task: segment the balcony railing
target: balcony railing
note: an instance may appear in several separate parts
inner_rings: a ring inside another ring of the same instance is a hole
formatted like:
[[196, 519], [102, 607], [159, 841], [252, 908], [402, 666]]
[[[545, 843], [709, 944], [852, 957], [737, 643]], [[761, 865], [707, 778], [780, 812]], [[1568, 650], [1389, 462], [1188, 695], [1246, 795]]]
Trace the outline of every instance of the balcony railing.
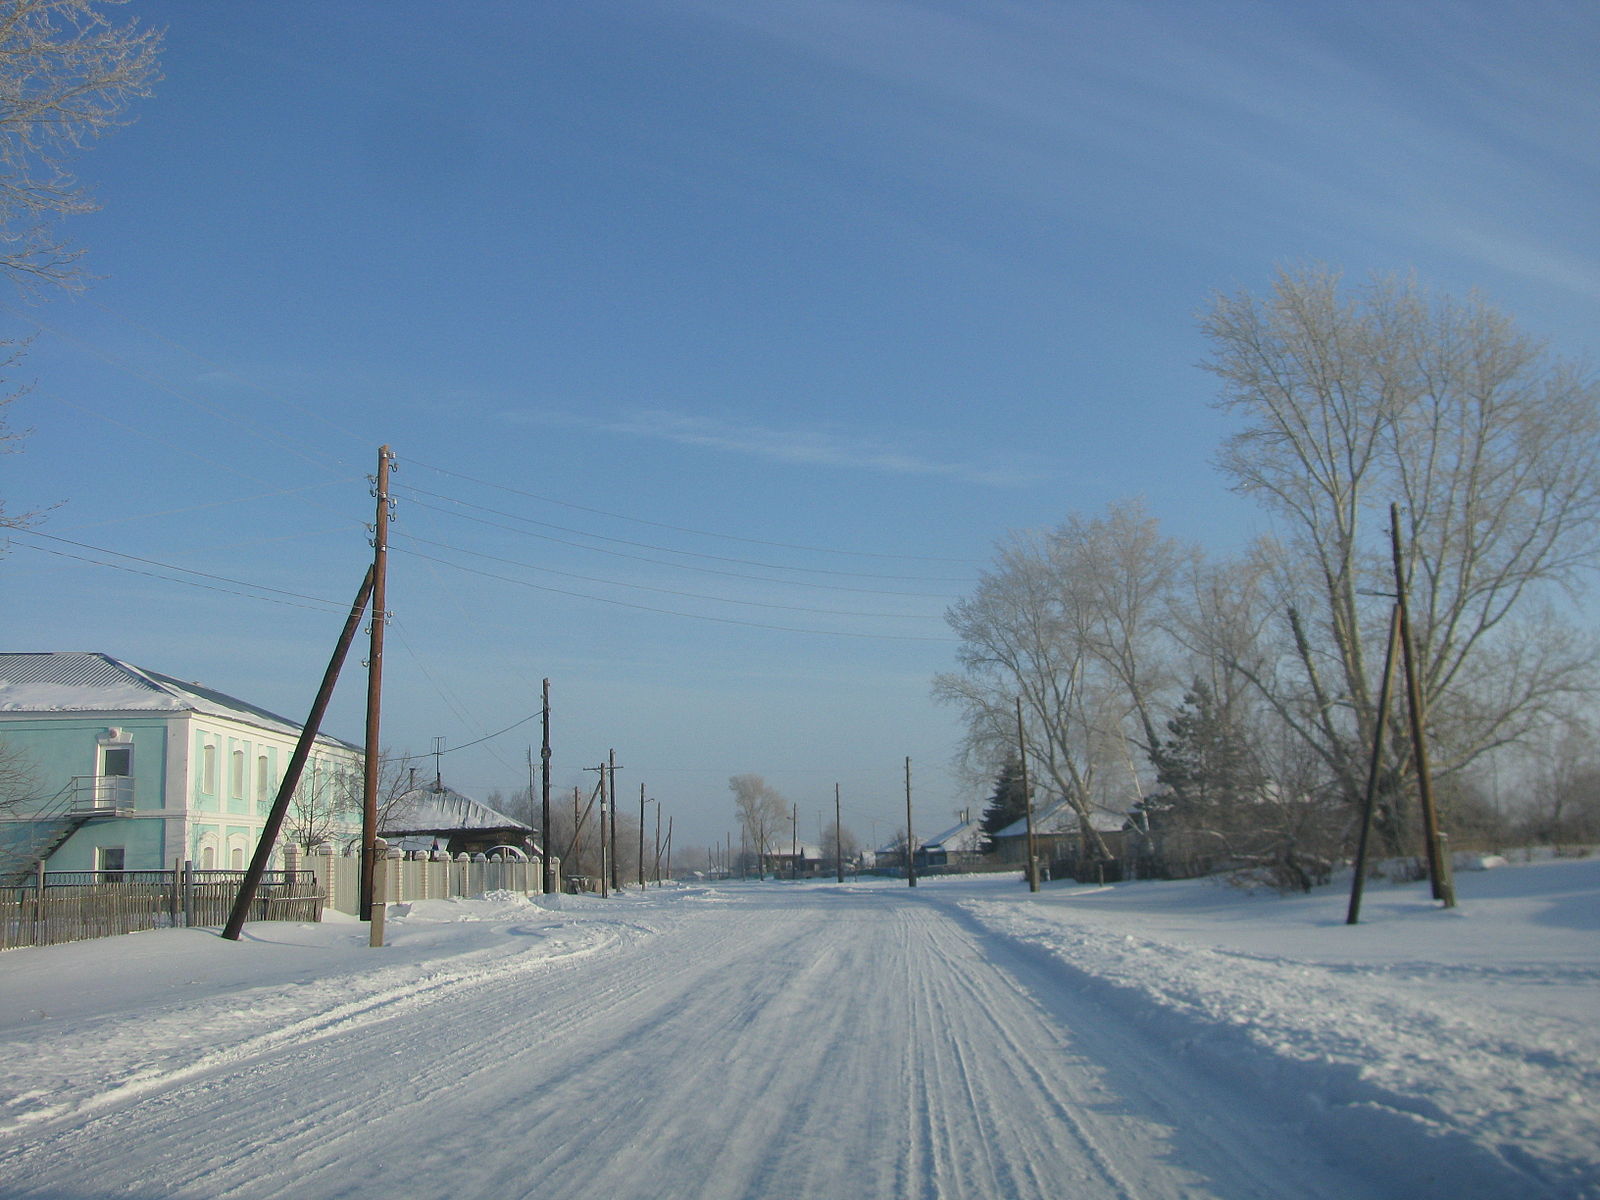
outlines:
[[113, 814], [132, 810], [134, 806], [134, 778], [127, 776], [86, 776], [73, 778], [73, 796], [71, 811], [77, 814]]

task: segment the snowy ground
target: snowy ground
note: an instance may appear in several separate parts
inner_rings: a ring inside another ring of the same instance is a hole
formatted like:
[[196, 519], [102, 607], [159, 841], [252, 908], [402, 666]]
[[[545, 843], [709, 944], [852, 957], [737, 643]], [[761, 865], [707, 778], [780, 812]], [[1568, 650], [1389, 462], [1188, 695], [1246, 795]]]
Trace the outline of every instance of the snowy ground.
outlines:
[[1459, 875], [1460, 908], [1441, 912], [1420, 885], [1369, 890], [1360, 927], [1346, 927], [1341, 893], [1282, 899], [1202, 882], [1086, 888], [1061, 883], [1031, 897], [1012, 877], [806, 885], [751, 884], [533, 902], [508, 897], [392, 906], [387, 948], [367, 949], [363, 925], [253, 924], [238, 945], [194, 929], [0, 954], [0, 1195], [89, 1200], [112, 1196], [259, 1197], [895, 1197], [1600, 1197], [1600, 859], [1518, 865]]

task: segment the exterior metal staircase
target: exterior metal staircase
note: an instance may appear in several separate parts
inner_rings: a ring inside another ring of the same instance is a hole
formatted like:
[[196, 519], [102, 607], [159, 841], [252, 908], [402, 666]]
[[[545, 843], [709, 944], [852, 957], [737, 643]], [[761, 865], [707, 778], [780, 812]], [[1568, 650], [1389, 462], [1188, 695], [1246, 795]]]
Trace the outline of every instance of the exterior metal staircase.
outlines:
[[93, 821], [125, 816], [133, 810], [133, 779], [119, 776], [86, 776], [72, 778], [67, 785], [41, 805], [22, 812], [0, 812], [0, 885], [14, 885], [26, 882], [39, 862], [45, 861], [80, 828]]

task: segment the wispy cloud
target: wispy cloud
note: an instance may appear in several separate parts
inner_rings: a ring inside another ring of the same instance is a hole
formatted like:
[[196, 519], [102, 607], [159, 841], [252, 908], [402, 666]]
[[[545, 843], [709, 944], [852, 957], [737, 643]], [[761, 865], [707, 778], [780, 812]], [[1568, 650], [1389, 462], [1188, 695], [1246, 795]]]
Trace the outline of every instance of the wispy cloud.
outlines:
[[860, 432], [757, 425], [659, 409], [636, 409], [615, 417], [587, 419], [553, 411], [507, 414], [509, 420], [571, 427], [579, 426], [605, 433], [649, 439], [768, 461], [904, 476], [942, 477], [972, 484], [995, 487], [1029, 486], [1049, 477], [1033, 460], [989, 465], [933, 458]]

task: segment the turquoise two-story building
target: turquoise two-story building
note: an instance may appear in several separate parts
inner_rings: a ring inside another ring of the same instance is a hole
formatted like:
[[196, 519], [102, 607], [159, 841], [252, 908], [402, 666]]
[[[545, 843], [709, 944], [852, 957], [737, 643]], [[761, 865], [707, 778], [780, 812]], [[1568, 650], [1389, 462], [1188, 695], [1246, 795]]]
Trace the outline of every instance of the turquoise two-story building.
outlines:
[[[0, 755], [7, 794], [0, 794], [0, 879], [13, 877], [42, 857], [50, 870], [117, 872], [167, 867], [186, 859], [201, 869], [242, 868], [249, 862], [301, 731], [299, 724], [214, 689], [130, 665], [98, 652], [0, 653]], [[358, 833], [362, 750], [323, 734], [318, 736], [296, 792], [296, 808], [329, 840]]]

